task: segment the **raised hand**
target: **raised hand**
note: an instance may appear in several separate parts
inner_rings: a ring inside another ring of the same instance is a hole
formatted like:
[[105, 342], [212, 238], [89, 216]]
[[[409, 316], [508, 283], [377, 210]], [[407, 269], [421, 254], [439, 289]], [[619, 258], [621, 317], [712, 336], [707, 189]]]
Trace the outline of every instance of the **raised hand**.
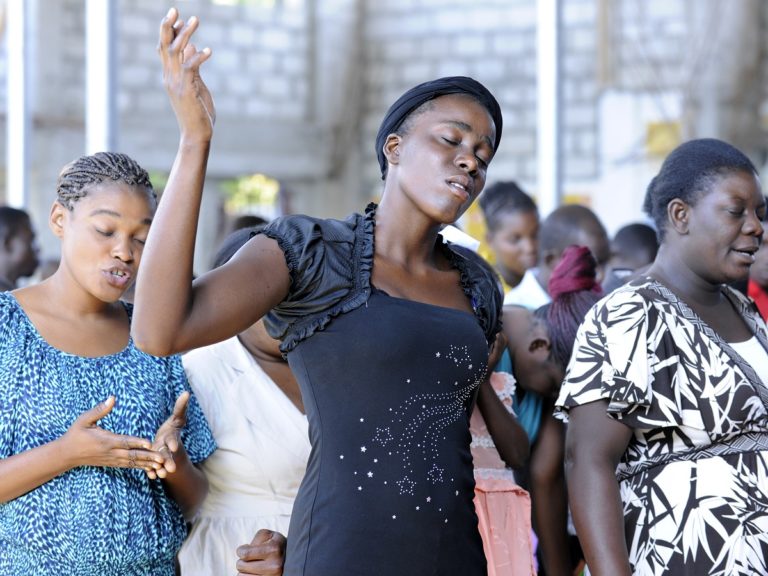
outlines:
[[250, 544], [238, 547], [237, 552], [239, 559], [237, 563], [238, 575], [277, 576], [282, 576], [285, 557], [286, 539], [281, 533], [261, 528], [256, 534]]
[[211, 139], [215, 120], [215, 109], [212, 97], [200, 74], [200, 67], [211, 55], [210, 47], [199, 51], [190, 41], [199, 24], [198, 18], [193, 16], [186, 23], [180, 18], [177, 8], [171, 8], [161, 23], [159, 37], [158, 51], [162, 62], [164, 84], [176, 116], [181, 131], [182, 139], [187, 138], [206, 141]]
[[111, 412], [115, 404], [115, 397], [111, 395], [108, 399], [80, 415], [71, 426], [62, 438], [65, 456], [71, 460], [73, 467], [88, 465], [94, 466], [130, 468], [141, 468], [149, 473], [162, 468], [164, 459], [157, 451], [153, 451], [151, 444], [148, 440], [131, 436], [115, 434], [97, 426], [97, 422]]
[[175, 459], [180, 450], [184, 449], [181, 439], [181, 432], [186, 424], [186, 412], [190, 396], [189, 392], [185, 390], [177, 399], [171, 416], [161, 425], [156, 434], [151, 449], [158, 452], [163, 458], [163, 466], [158, 468], [146, 471], [150, 478], [165, 478], [177, 470]]

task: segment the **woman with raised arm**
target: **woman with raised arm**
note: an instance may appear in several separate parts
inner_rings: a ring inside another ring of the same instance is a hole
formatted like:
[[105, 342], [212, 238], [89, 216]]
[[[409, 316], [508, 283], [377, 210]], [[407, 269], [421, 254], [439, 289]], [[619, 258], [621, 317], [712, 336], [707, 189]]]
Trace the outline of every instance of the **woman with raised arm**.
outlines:
[[167, 355], [232, 337], [266, 314], [267, 329], [279, 340], [300, 385], [308, 418], [312, 451], [291, 519], [285, 573], [290, 576], [459, 574], [470, 576], [487, 574], [473, 503], [473, 476], [468, 421], [477, 387], [486, 377], [489, 351], [498, 337], [501, 299], [496, 282], [471, 251], [443, 243], [438, 234], [442, 225], [454, 222], [484, 188], [487, 167], [498, 148], [503, 123], [497, 101], [484, 86], [467, 77], [444, 78], [416, 86], [397, 100], [387, 113], [377, 136], [376, 148], [385, 185], [381, 204], [341, 221], [300, 216], [279, 218], [246, 244], [230, 262], [192, 282], [193, 247], [214, 116], [212, 100], [198, 71], [211, 52], [197, 50], [190, 41], [198, 20], [181, 21], [172, 9], [161, 25], [160, 50], [166, 85], [181, 131], [180, 147], [148, 243], [139, 287], [134, 335], [140, 348]]
[[753, 304], [728, 284], [746, 278], [761, 242], [766, 207], [755, 167], [743, 153], [721, 140], [703, 139], [685, 142], [670, 154], [647, 189], [646, 208], [656, 222], [662, 243], [648, 274], [621, 287], [592, 307], [580, 328], [557, 405], [567, 417], [566, 468], [570, 503], [577, 532], [592, 576], [680, 576], [768, 574], [768, 342], [765, 325]]

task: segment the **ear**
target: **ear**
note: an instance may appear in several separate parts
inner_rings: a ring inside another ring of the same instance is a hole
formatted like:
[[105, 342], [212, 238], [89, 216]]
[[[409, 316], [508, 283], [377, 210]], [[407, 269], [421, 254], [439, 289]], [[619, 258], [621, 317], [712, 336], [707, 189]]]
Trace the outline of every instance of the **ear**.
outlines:
[[549, 356], [551, 345], [549, 338], [541, 336], [535, 336], [529, 343], [528, 350], [531, 354], [535, 354], [537, 356], [542, 356], [544, 360]]
[[541, 257], [541, 261], [548, 270], [554, 270], [562, 255], [562, 254], [552, 250], [547, 250], [542, 253]]
[[63, 235], [64, 226], [68, 213], [67, 215], [68, 209], [57, 201], [54, 201], [51, 207], [49, 218], [49, 227], [54, 234], [60, 239]]
[[678, 198], [674, 198], [667, 206], [667, 215], [670, 226], [681, 235], [686, 235], [689, 231], [690, 205]]
[[400, 146], [403, 138], [399, 135], [393, 133], [388, 135], [383, 146], [383, 151], [388, 164], [389, 165], [395, 165], [399, 164], [400, 150]]

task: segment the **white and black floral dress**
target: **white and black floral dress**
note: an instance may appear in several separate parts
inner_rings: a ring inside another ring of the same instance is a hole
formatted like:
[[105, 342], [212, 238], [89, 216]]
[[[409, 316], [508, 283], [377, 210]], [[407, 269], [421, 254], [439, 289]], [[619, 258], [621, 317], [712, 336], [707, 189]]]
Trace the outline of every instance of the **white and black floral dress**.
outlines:
[[[633, 436], [617, 470], [624, 511], [626, 540], [634, 575], [747, 575], [768, 574], [768, 389], [750, 365], [751, 359], [743, 359], [686, 305], [661, 284], [647, 277], [630, 283], [603, 299], [590, 310], [578, 333], [573, 354], [557, 404], [558, 413], [565, 418], [570, 408], [599, 400], [608, 400], [608, 415], [633, 429]], [[724, 294], [741, 314], [764, 350], [768, 350], [766, 326], [752, 303], [733, 290], [723, 286]]]

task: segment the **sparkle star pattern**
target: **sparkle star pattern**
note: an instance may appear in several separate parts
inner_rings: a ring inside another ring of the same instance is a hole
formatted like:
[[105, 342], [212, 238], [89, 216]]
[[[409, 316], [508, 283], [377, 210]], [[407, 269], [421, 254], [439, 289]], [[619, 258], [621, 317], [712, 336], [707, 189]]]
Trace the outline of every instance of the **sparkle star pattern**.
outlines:
[[437, 466], [437, 464], [433, 464], [432, 468], [428, 471], [427, 475], [430, 481], [434, 484], [443, 482], [443, 469]]
[[384, 427], [376, 427], [376, 433], [374, 437], [374, 441], [383, 446], [394, 440], [389, 426]]
[[[434, 349], [432, 361], [437, 368], [433, 378], [419, 376], [403, 377], [406, 397], [388, 407], [384, 404], [379, 413], [385, 418], [378, 418], [375, 412], [354, 419], [370, 431], [360, 436], [358, 457], [354, 458], [354, 465], [361, 474], [356, 477], [378, 478], [366, 487], [370, 498], [372, 489], [386, 498], [385, 494], [394, 494], [402, 498], [417, 496], [419, 502], [426, 502], [427, 508], [447, 520], [445, 511], [431, 506], [432, 498], [424, 493], [428, 490], [436, 495], [435, 504], [444, 502], [443, 498], [453, 492], [459, 497], [460, 491], [452, 476], [454, 458], [446, 454], [447, 442], [456, 440], [457, 426], [463, 426], [474, 394], [486, 374], [476, 347], [466, 346], [444, 345], [439, 351]], [[388, 511], [394, 520], [406, 510], [413, 512], [422, 510], [420, 505], [403, 509], [395, 505]], [[386, 463], [372, 471], [382, 457]], [[355, 483], [358, 492], [364, 490]], [[458, 379], [459, 371], [465, 375]]]
[[399, 488], [399, 492], [402, 496], [404, 494], [413, 495], [413, 489], [416, 483], [406, 477], [396, 482]]

